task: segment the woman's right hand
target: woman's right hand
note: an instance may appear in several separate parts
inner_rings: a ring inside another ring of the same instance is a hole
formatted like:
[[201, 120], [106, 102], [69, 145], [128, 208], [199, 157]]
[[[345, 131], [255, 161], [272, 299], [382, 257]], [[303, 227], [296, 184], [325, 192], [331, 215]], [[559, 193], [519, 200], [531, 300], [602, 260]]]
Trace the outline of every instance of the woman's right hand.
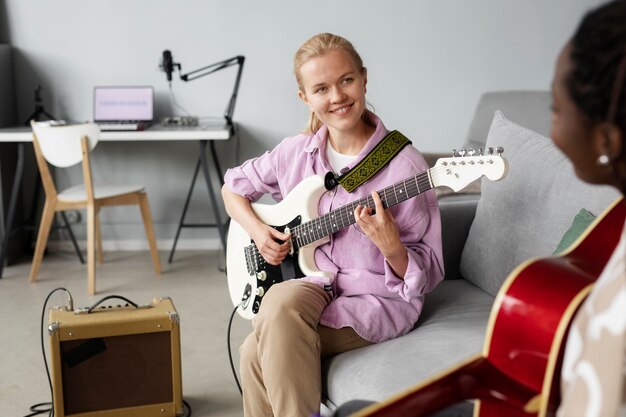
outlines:
[[[282, 262], [289, 252], [291, 247], [290, 240], [290, 234], [285, 234], [273, 228], [262, 223], [260, 223], [251, 230], [250, 231], [250, 235], [257, 247], [260, 253], [267, 262], [272, 265], [278, 265]], [[285, 242], [281, 244], [276, 240]]]
[[[272, 265], [279, 265], [287, 255], [290, 249], [290, 245], [289, 240], [291, 236], [283, 233], [265, 224], [258, 219], [252, 210], [250, 201], [246, 198], [232, 192], [226, 186], [222, 186], [222, 196], [228, 214], [242, 226], [255, 243], [260, 253], [267, 262]], [[281, 244], [277, 240], [285, 242]]]

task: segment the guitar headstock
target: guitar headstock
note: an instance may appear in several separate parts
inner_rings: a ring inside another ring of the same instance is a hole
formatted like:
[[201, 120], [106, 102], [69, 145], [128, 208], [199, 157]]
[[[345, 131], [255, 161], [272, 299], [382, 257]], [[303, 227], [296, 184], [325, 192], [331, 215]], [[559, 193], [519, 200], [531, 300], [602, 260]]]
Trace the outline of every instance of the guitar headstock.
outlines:
[[472, 182], [484, 176], [493, 181], [499, 180], [505, 177], [508, 171], [508, 163], [502, 156], [503, 148], [500, 147], [496, 148], [487, 148], [487, 154], [484, 154], [481, 148], [477, 155], [475, 149], [471, 148], [459, 151], [454, 150], [452, 157], [438, 159], [436, 163], [430, 170], [433, 187], [446, 186], [450, 188], [454, 191], [460, 191]]

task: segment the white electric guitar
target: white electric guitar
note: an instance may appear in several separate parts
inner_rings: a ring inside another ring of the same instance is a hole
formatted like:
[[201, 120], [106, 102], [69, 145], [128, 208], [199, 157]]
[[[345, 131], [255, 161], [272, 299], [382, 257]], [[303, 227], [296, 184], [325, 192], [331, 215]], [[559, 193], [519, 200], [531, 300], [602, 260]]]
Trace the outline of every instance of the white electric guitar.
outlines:
[[[371, 195], [365, 197], [318, 217], [318, 201], [326, 191], [323, 176], [313, 176], [304, 180], [290, 192], [288, 196], [278, 204], [272, 205], [253, 203], [252, 208], [257, 217], [265, 223], [284, 233], [291, 233], [291, 252], [278, 267], [267, 263], [243, 228], [232, 219], [230, 225], [227, 244], [227, 271], [229, 291], [234, 306], [238, 306], [238, 312], [243, 318], [252, 319], [258, 311], [264, 295], [273, 284], [289, 279], [307, 276], [320, 276], [332, 279], [332, 274], [317, 270], [314, 260], [315, 248], [328, 241], [330, 235], [355, 223], [354, 211], [358, 205], [375, 208]], [[414, 176], [378, 191], [384, 207], [390, 207], [436, 187], [446, 186], [457, 192], [473, 181], [483, 176], [495, 181], [504, 177], [509, 169], [506, 160], [501, 156], [502, 148], [497, 149], [496, 155], [491, 147], [487, 155], [474, 155], [473, 150], [459, 153], [469, 155], [438, 159], [434, 167]]]

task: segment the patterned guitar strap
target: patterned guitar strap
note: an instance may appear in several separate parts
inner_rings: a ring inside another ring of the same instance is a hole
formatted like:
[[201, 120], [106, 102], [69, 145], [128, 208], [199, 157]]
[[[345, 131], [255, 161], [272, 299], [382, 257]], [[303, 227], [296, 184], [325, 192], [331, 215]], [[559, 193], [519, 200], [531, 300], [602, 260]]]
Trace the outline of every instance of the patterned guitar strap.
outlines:
[[328, 172], [325, 176], [325, 187], [328, 191], [334, 189], [339, 183], [347, 192], [351, 193], [361, 185], [367, 181], [386, 165], [407, 145], [411, 143], [411, 141], [395, 129], [388, 134], [354, 167], [349, 171], [338, 177], [332, 172]]

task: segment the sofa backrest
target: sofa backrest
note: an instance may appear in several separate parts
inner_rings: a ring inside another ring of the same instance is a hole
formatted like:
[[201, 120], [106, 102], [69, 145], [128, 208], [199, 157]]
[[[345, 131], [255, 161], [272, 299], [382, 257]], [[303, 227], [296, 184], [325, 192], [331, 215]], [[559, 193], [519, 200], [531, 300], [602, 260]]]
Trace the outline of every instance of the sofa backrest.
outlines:
[[464, 147], [468, 148], [472, 147], [476, 149], [480, 147], [484, 147], [495, 111], [502, 111], [508, 119], [520, 125], [530, 129], [544, 136], [549, 136], [551, 121], [551, 114], [550, 110], [551, 96], [550, 91], [513, 91], [496, 91], [484, 93], [479, 99], [466, 139]]
[[492, 147], [502, 146], [509, 165], [508, 175], [503, 180], [495, 182], [483, 180], [481, 196], [461, 258], [460, 271], [465, 278], [494, 296], [506, 278], [513, 269], [526, 260], [539, 256], [549, 256], [554, 252], [579, 211], [584, 208], [597, 217], [620, 195], [614, 188], [606, 186], [593, 186], [585, 183], [577, 178], [570, 163], [548, 138], [509, 120], [500, 112], [496, 112], [488, 136], [486, 145]]

